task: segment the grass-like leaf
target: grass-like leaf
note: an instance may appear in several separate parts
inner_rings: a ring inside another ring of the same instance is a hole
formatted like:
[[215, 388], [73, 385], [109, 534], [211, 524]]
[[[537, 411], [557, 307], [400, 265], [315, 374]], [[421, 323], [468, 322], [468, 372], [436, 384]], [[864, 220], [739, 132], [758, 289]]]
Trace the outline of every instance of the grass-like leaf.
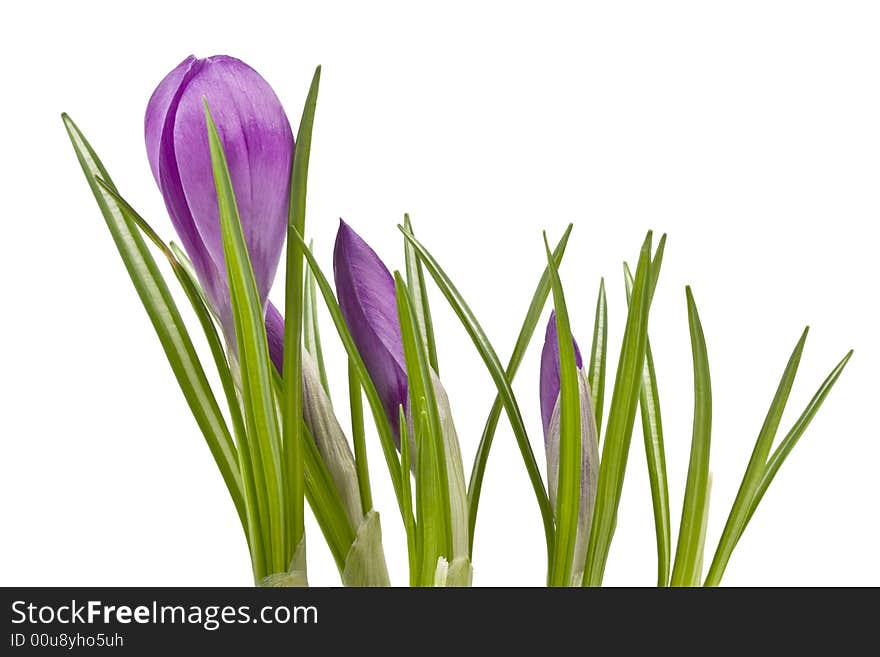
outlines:
[[[495, 398], [483, 430], [474, 461], [468, 488], [469, 528], [470, 555], [472, 558], [474, 536], [482, 484], [493, 440], [504, 404], [499, 393]], [[512, 383], [536, 328], [550, 291], [550, 279], [549, 268], [545, 267], [528, 308], [505, 372], [508, 382]], [[553, 257], [557, 267], [560, 266], [573, 226], [569, 224], [554, 251]]]
[[840, 376], [853, 354], [851, 349], [826, 378], [792, 428], [769, 459], [766, 468], [751, 506], [748, 520], [750, 520], [767, 489], [781, 466], [809, 425]]
[[803, 332], [789, 359], [757, 439], [751, 456], [721, 536], [706, 579], [706, 585], [718, 584], [749, 515], [751, 504], [760, 484], [777, 431], [794, 382], [809, 330], [808, 326]]
[[356, 531], [351, 525], [341, 497], [310, 433], [307, 425], [302, 423], [303, 439], [303, 453], [305, 494], [313, 511], [341, 574], [345, 566], [345, 559], [356, 536]]
[[303, 263], [301, 249], [293, 238], [293, 232], [305, 236], [305, 222], [308, 172], [313, 125], [322, 68], [318, 66], [315, 71], [304, 106], [297, 134], [291, 173], [286, 260], [285, 309], [283, 371], [284, 392], [282, 399], [283, 432], [281, 445], [283, 454], [282, 470], [286, 486], [285, 507], [288, 516], [286, 524], [286, 541], [292, 551], [302, 540], [304, 533], [304, 475], [302, 455], [302, 424], [299, 420], [302, 416], [302, 360], [303, 292]]
[[380, 439], [390, 476], [401, 511], [403, 513], [403, 504], [400, 467], [391, 427], [374, 384], [369, 376], [362, 358], [359, 353], [343, 317], [338, 303], [330, 285], [313, 255], [305, 246], [302, 236], [294, 231], [293, 237], [300, 245], [317, 284], [346, 353], [367, 398]]
[[355, 366], [348, 360], [348, 379], [352, 436], [359, 491], [362, 510], [365, 515], [372, 510], [372, 498], [366, 447], [365, 428], [362, 395], [362, 390]]
[[601, 439], [601, 431], [603, 415], [607, 354], [607, 303], [604, 282], [604, 278], [601, 278], [596, 306], [593, 335], [589, 365], [589, 379], [591, 399], [593, 403], [597, 432], [597, 439]]
[[708, 509], [708, 491], [712, 404], [710, 375], [704, 334], [690, 287], [686, 287], [686, 291], [693, 360], [694, 380], [694, 412], [691, 451], [679, 533], [671, 579], [671, 586], [698, 586], [701, 577], [700, 568], [705, 537], [705, 526]]
[[199, 321], [210, 348], [226, 399], [234, 434], [237, 441], [237, 455], [240, 465], [240, 474], [244, 488], [244, 516], [241, 520], [247, 536], [254, 566], [265, 560], [259, 516], [256, 507], [256, 496], [253, 471], [247, 446], [248, 440], [237, 392], [226, 354], [209, 305], [185, 254], [176, 250], [173, 244], [167, 245], [144, 219], [104, 180], [98, 179], [99, 186], [115, 201], [123, 215], [132, 222], [156, 245], [166, 258], [188, 299]]
[[420, 564], [419, 560], [418, 529], [413, 511], [413, 506], [411, 484], [411, 460], [409, 450], [409, 440], [405, 412], [401, 404], [398, 415], [400, 430], [401, 450], [400, 448], [401, 460], [402, 501], [402, 513], [407, 542], [410, 586], [417, 586], [419, 582]]
[[[307, 424], [302, 420], [305, 495], [330, 549], [340, 573], [344, 570], [348, 553], [357, 534], [357, 528], [352, 525], [342, 497], [323, 459]], [[283, 382], [277, 371], [273, 367], [272, 384], [276, 399], [280, 400], [283, 395]]]
[[[654, 517], [658, 560], [658, 586], [667, 586], [669, 581], [671, 558], [671, 528], [665, 454], [658, 388], [651, 347], [649, 338], [646, 343], [646, 359], [642, 374], [639, 402]], [[624, 270], [627, 301], [630, 304], [633, 281], [632, 275], [628, 265], [624, 262]]]
[[[248, 528], [244, 491], [235, 445], [185, 325], [169, 290], [134, 221], [124, 213], [119, 203], [108, 190], [116, 191], [109, 174], [85, 137], [69, 116], [63, 114], [62, 119], [87, 182], [94, 196], [129, 275], [153, 325], [170, 365], [192, 413], [205, 439], [226, 484], [246, 533]], [[98, 179], [104, 180], [104, 188], [99, 184]]]
[[578, 517], [581, 482], [581, 435], [580, 390], [569, 318], [563, 288], [545, 233], [544, 239], [554, 303], [560, 370], [560, 431], [558, 480], [556, 488], [556, 506], [555, 510], [556, 528], [553, 560], [551, 564], [549, 582], [551, 586], [567, 586], [571, 583], [573, 562], [578, 525]]
[[[332, 401], [323, 353], [319, 324], [317, 305], [317, 293], [315, 281], [310, 269], [306, 268], [304, 272], [303, 333], [303, 341], [304, 347], [317, 363], [320, 380], [328, 399]], [[313, 249], [310, 241], [309, 250]]]
[[[842, 373], [853, 354], [851, 349], [829, 374], [788, 433], [755, 477], [757, 481], [753, 486], [751, 495], [745, 504], [745, 518], [733, 527], [735, 534], [731, 540], [731, 548], [722, 550], [721, 541], [704, 585], [714, 586], [719, 584], [733, 548], [738, 542], [767, 490], [781, 466], [809, 425]], [[784, 377], [780, 387], [786, 382]]]
[[425, 346], [405, 282], [399, 273], [395, 272], [395, 291], [405, 359], [412, 415], [414, 419], [417, 471], [417, 504], [419, 508], [419, 526], [422, 538], [420, 561], [423, 566], [419, 579], [421, 584], [428, 585], [433, 581], [434, 567], [440, 557], [452, 560], [452, 527], [450, 511], [449, 485], [443, 435]]
[[603, 445], [597, 485], [597, 495], [588, 548], [583, 582], [585, 586], [601, 586], [610, 547], [614, 532], [636, 412], [646, 351], [648, 320], [653, 291], [656, 284], [660, 262], [659, 256], [652, 265], [651, 254], [652, 233], [648, 232], [643, 244], [636, 272], [631, 302], [628, 311]]
[[242, 384], [244, 415], [249, 435], [258, 446], [251, 456], [254, 467], [257, 496], [261, 509], [261, 523], [266, 547], [267, 565], [271, 570], [265, 575], [287, 572], [296, 544], [290, 545], [287, 539], [286, 525], [289, 520], [284, 513], [287, 508], [282, 465], [281, 440], [271, 377], [273, 371], [269, 356], [262, 306], [251, 266], [223, 147], [206, 100], [205, 114], [215, 182], [226, 266], [235, 325]]
[[[407, 281], [407, 285], [411, 292], [413, 310], [418, 321], [421, 336], [425, 344], [430, 364], [435, 373], [439, 375], [439, 366], [430, 306], [421, 263], [418, 258], [412, 246], [408, 241], [404, 240]], [[409, 215], [404, 214], [404, 226], [410, 233], [414, 234]]]
[[542, 515], [548, 552], [548, 564], [552, 562], [554, 535], [555, 531], [553, 513], [549, 500], [528, 436], [516, 398], [510, 386], [508, 378], [492, 345], [473, 313], [459, 292], [436, 260], [418, 240], [402, 226], [397, 226], [414, 247], [419, 257], [455, 312], [484, 362], [492, 378], [509, 419]]

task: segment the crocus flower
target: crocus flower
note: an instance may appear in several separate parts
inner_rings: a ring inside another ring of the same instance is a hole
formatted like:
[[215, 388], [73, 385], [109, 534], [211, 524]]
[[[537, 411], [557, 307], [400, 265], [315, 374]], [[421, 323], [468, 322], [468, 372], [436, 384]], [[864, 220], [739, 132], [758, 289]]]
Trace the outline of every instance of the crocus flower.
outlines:
[[278, 265], [286, 231], [291, 167], [294, 141], [290, 125], [279, 100], [267, 82], [247, 64], [229, 56], [217, 56], [200, 59], [189, 56], [164, 78], [151, 96], [145, 115], [145, 140], [151, 169], [163, 196], [174, 227], [192, 263], [210, 304], [219, 317], [228, 341], [234, 346], [234, 325], [227, 282], [215, 183], [213, 176], [203, 102], [207, 100], [224, 148], [258, 290], [264, 306]]
[[[573, 341], [579, 386], [581, 429], [581, 476], [578, 527], [575, 546], [572, 584], [580, 585], [584, 567], [595, 501], [599, 460], [597, 432], [587, 375], [577, 343]], [[560, 394], [561, 390], [558, 339], [555, 313], [551, 313], [546, 332], [540, 367], [540, 401], [543, 426], [549, 490], [551, 503], [555, 509], [559, 466], [560, 426]]]
[[399, 446], [399, 406], [406, 408], [408, 387], [402, 338], [397, 312], [394, 279], [377, 254], [348, 224], [340, 220], [334, 251], [334, 275], [340, 308], [349, 330], [380, 397]]
[[[375, 252], [348, 224], [340, 220], [334, 252], [334, 273], [340, 309], [370, 376], [376, 388], [399, 444], [399, 409], [401, 404], [405, 410], [411, 454], [415, 456], [414, 429], [408, 396], [408, 384], [402, 339], [398, 317], [393, 277]], [[453, 560], [448, 565], [451, 580], [469, 583], [467, 500], [459, 443], [453, 421], [448, 397], [436, 374], [432, 372], [431, 377], [441, 423], [449, 484], [453, 541]]]

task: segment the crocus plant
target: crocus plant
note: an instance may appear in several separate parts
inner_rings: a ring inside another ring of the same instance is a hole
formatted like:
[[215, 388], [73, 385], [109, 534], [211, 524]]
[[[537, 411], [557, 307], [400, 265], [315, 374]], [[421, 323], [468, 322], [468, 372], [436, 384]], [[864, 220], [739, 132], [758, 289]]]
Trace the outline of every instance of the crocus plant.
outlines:
[[[786, 366], [707, 571], [703, 569], [710, 486], [711, 385], [706, 344], [692, 291], [685, 289], [695, 374], [693, 438], [677, 542], [673, 549], [658, 383], [648, 336], [648, 320], [662, 262], [665, 235], [654, 250], [650, 231], [643, 243], [634, 273], [623, 268], [628, 310], [607, 416], [604, 412], [608, 329], [605, 284], [600, 282], [590, 353], [585, 359], [573, 338], [559, 269], [571, 235], [570, 225], [552, 252], [545, 238], [546, 261], [506, 367], [473, 313], [438, 261], [415, 236], [408, 215], [402, 224], [405, 272], [392, 272], [350, 225], [340, 220], [333, 256], [334, 290], [304, 239], [309, 156], [320, 77], [316, 69], [295, 138], [282, 104], [268, 83], [248, 65], [229, 56], [185, 59], [163, 79], [148, 102], [145, 121], [147, 159], [181, 246], [167, 242], [125, 201], [91, 146], [68, 115], [62, 118], [83, 171], [129, 275], [155, 329], [176, 378], [227, 487], [247, 540], [255, 584], [270, 586], [308, 585], [303, 504], [309, 503], [346, 586], [390, 586], [378, 513], [373, 507], [367, 451], [366, 397], [406, 533], [410, 585], [417, 586], [470, 586], [473, 578], [472, 554], [483, 476], [503, 411], [517, 443], [540, 511], [547, 547], [548, 586], [600, 586], [614, 532], [637, 411], [641, 420], [654, 514], [659, 585], [718, 585], [735, 547], [773, 478], [836, 382], [852, 352], [834, 368], [785, 437], [772, 449], [806, 341], [805, 329]], [[468, 482], [448, 394], [441, 383], [427, 280], [431, 279], [461, 322], [497, 391], [478, 443]], [[541, 475], [519, 401], [511, 386], [551, 294], [552, 302], [540, 364], [538, 404], [544, 435], [546, 478]], [[328, 312], [348, 361], [349, 437], [335, 414], [319, 328], [319, 298]], [[216, 392], [152, 252], [162, 255], [197, 317], [222, 389]], [[284, 308], [274, 307], [268, 297], [282, 254], [285, 258]]]

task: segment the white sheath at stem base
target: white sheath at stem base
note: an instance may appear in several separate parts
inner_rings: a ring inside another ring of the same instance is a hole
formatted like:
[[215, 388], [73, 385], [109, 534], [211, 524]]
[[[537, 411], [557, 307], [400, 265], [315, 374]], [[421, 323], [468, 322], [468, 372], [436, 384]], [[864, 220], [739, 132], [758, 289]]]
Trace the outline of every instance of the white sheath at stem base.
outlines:
[[289, 571], [284, 573], [274, 573], [264, 577], [257, 585], [263, 587], [308, 587], [307, 571], [306, 564], [306, 548], [305, 537], [300, 542], [294, 554]]
[[346, 558], [342, 576], [343, 586], [360, 587], [389, 587], [390, 583], [383, 549], [379, 514], [374, 510], [370, 510], [358, 529], [356, 537]]

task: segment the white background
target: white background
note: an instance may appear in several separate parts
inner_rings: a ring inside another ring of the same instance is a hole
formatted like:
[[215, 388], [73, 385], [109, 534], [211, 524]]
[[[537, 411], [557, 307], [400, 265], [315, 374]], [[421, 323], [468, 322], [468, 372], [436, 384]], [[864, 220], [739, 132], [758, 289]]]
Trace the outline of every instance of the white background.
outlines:
[[[328, 272], [338, 216], [350, 222], [394, 269], [404, 265], [397, 224], [409, 210], [418, 232], [460, 287], [505, 361], [544, 262], [541, 229], [556, 239], [570, 220], [576, 226], [563, 271], [576, 336], [588, 349], [598, 277], [606, 276], [610, 303], [611, 365], [616, 365], [625, 304], [620, 262], [633, 259], [648, 227], [670, 237], [650, 325], [663, 407], [675, 536], [687, 465], [693, 397], [684, 285], [692, 283], [707, 337], [714, 390], [711, 515], [707, 551], [713, 549], [784, 364], [805, 323], [813, 326], [782, 432], [787, 429], [828, 372], [851, 346], [856, 356], [768, 493], [730, 563], [724, 582], [733, 585], [880, 585], [878, 388], [877, 232], [880, 168], [880, 16], [876, 3], [823, 2], [495, 4], [449, 3], [432, 10], [411, 3], [153, 2], [146, 9], [119, 2], [12, 3], [4, 7], [0, 28], [3, 68], [2, 207], [0, 411], [0, 584], [247, 585], [251, 580], [246, 546], [232, 505], [88, 191], [58, 116], [67, 110], [91, 140], [123, 193], [170, 240], [173, 231], [149, 171], [142, 138], [143, 109], [157, 81], [187, 55], [232, 54], [249, 62], [271, 82], [296, 125], [314, 65], [324, 65], [312, 153], [307, 229]], [[502, 422], [489, 465], [476, 537], [475, 584], [541, 585], [546, 569], [541, 521], [509, 426]], [[442, 378], [451, 398], [468, 470], [495, 389], [467, 337], [435, 289]], [[638, 421], [606, 581], [614, 585], [652, 585], [656, 569], [652, 514]], [[392, 579], [405, 584], [405, 543], [377, 440], [370, 436], [371, 465]], [[538, 337], [514, 386], [543, 468], [537, 385]], [[335, 586], [340, 579], [312, 519], [308, 525], [310, 581]], [[344, 365], [329, 321], [324, 325], [336, 398], [345, 400]]]

